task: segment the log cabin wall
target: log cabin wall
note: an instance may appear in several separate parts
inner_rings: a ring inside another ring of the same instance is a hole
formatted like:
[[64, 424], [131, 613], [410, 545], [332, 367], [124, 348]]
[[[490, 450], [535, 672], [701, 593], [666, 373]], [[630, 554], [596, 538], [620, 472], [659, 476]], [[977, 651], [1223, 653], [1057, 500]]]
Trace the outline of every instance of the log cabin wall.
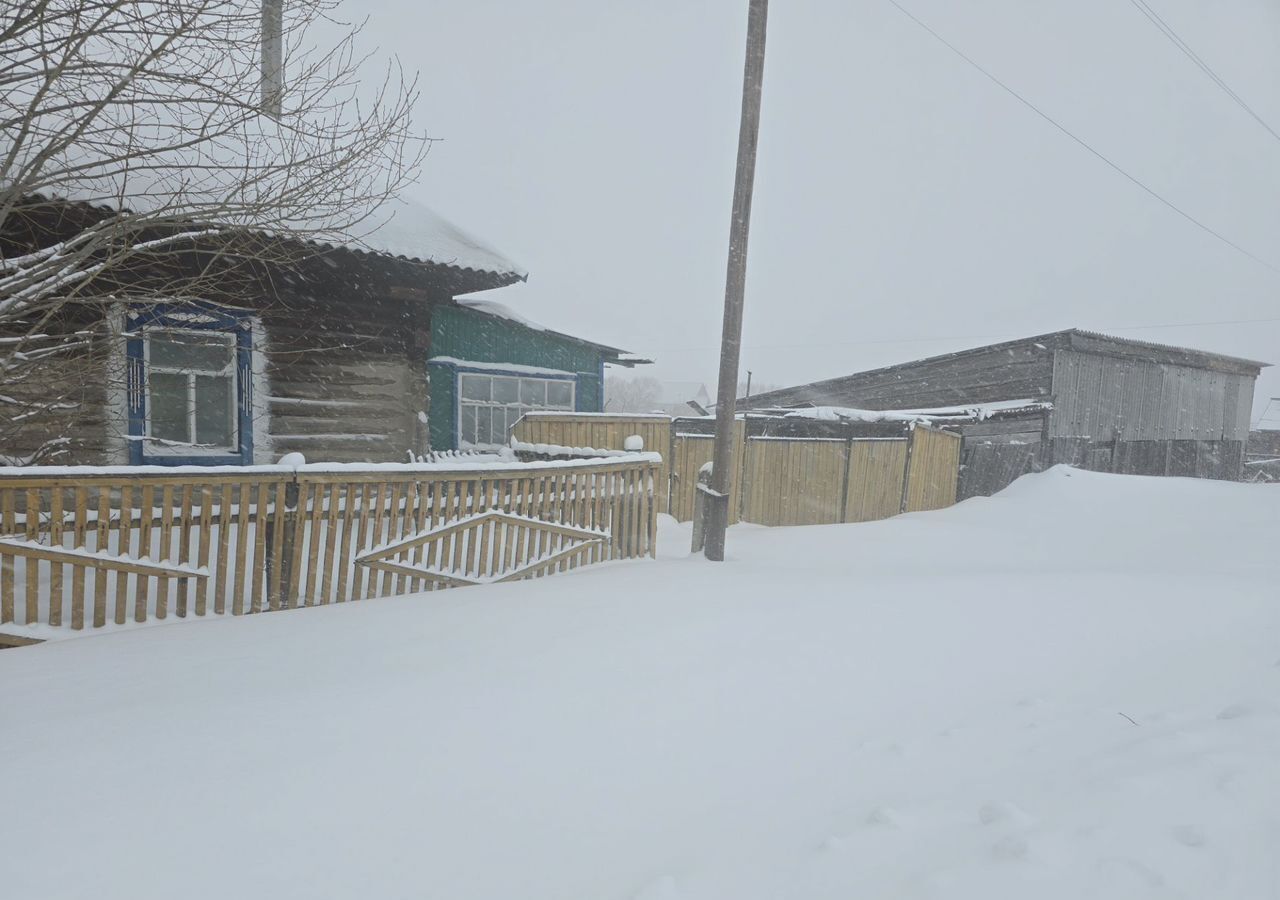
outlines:
[[388, 298], [363, 298], [357, 301], [328, 298], [323, 302], [292, 299], [286, 304], [262, 311], [267, 422], [256, 423], [275, 457], [296, 450], [315, 462], [406, 462], [410, 451], [419, 453], [426, 449], [425, 425], [418, 420], [427, 403], [425, 335], [429, 334], [430, 306], [425, 303]]

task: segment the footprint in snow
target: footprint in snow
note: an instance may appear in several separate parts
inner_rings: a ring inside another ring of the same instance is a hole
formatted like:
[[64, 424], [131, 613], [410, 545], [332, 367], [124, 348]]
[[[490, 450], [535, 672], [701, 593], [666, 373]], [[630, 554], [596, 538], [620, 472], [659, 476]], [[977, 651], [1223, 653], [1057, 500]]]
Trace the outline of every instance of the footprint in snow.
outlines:
[[977, 815], [979, 822], [984, 825], [991, 825], [1005, 823], [1021, 826], [1027, 826], [1034, 823], [1035, 819], [1013, 803], [1005, 801], [984, 804], [979, 809]]
[[1205, 843], [1205, 838], [1203, 833], [1199, 828], [1189, 825], [1179, 825], [1172, 828], [1172, 835], [1179, 843], [1187, 847], [1196, 848], [1203, 846]]
[[1232, 704], [1221, 710], [1217, 715], [1217, 720], [1228, 720], [1246, 717], [1250, 715], [1253, 711], [1250, 707], [1244, 704]]
[[865, 822], [870, 826], [897, 827], [900, 823], [900, 818], [897, 812], [891, 808], [887, 807], [876, 807], [870, 811]]
[[1029, 851], [1029, 845], [1025, 839], [1017, 835], [1007, 835], [991, 846], [991, 854], [994, 859], [1005, 861], [1014, 861], [1026, 859]]

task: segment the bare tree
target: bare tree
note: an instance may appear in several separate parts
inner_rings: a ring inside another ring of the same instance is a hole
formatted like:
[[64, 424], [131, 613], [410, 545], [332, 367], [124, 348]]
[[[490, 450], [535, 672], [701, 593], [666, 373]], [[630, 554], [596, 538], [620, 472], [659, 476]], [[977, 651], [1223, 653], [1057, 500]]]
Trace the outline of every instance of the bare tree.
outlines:
[[[386, 219], [383, 204], [413, 178], [429, 143], [411, 131], [417, 84], [392, 61], [372, 83], [360, 77], [372, 63], [355, 49], [360, 27], [334, 20], [335, 0], [10, 0], [0, 20], [0, 451], [23, 422], [66, 401], [55, 392], [4, 390], [39, 377], [41, 363], [83, 351], [104, 327], [102, 308], [121, 301], [209, 297], [209, 259], [260, 262], [298, 251], [297, 237], [356, 242]], [[315, 47], [315, 25], [342, 32], [332, 46]], [[210, 258], [196, 268], [177, 262], [197, 250]]]
[[652, 412], [662, 404], [662, 384], [652, 377], [642, 376], [630, 378], [615, 376], [606, 377], [605, 386], [606, 409], [610, 412], [629, 413], [643, 413]]

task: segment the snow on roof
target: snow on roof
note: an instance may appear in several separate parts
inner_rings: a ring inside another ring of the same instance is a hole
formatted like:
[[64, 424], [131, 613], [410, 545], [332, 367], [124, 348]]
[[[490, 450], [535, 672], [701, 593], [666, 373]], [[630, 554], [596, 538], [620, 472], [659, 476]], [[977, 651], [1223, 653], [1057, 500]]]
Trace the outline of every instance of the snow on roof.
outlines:
[[466, 297], [459, 297], [456, 302], [461, 306], [492, 316], [511, 321], [536, 331], [550, 331], [547, 327], [515, 312], [505, 305], [491, 300]]
[[1022, 399], [968, 405], [908, 410], [874, 410], [829, 406], [805, 408], [751, 411], [755, 413], [775, 414], [791, 418], [807, 418], [819, 420], [867, 423], [894, 422], [981, 421], [1001, 412], [1046, 410], [1052, 408], [1051, 402], [1028, 399]]
[[[522, 280], [527, 279], [527, 271], [492, 247], [447, 220], [424, 205], [408, 199], [396, 199], [386, 203], [375, 215], [375, 222], [368, 232], [355, 237], [338, 234], [315, 236], [316, 241], [334, 246], [354, 247], [376, 253], [407, 258], [411, 260], [514, 276]], [[522, 324], [537, 328], [541, 327], [522, 320]], [[512, 312], [508, 317], [517, 318]]]

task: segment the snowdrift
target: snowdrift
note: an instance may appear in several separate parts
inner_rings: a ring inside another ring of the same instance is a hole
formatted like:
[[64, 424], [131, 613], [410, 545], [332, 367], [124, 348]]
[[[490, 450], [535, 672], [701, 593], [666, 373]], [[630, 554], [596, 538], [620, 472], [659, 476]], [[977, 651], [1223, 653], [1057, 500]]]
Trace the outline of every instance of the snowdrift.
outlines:
[[998, 496], [867, 525], [734, 529], [726, 565], [686, 557], [687, 532], [667, 521], [662, 557], [531, 582], [108, 635], [0, 653], [0, 744], [7, 814], [0, 821], [0, 882], [10, 898], [641, 898], [1013, 898], [1274, 897], [1280, 745], [1280, 490], [1264, 486], [1112, 476], [1058, 469], [1023, 479]]

